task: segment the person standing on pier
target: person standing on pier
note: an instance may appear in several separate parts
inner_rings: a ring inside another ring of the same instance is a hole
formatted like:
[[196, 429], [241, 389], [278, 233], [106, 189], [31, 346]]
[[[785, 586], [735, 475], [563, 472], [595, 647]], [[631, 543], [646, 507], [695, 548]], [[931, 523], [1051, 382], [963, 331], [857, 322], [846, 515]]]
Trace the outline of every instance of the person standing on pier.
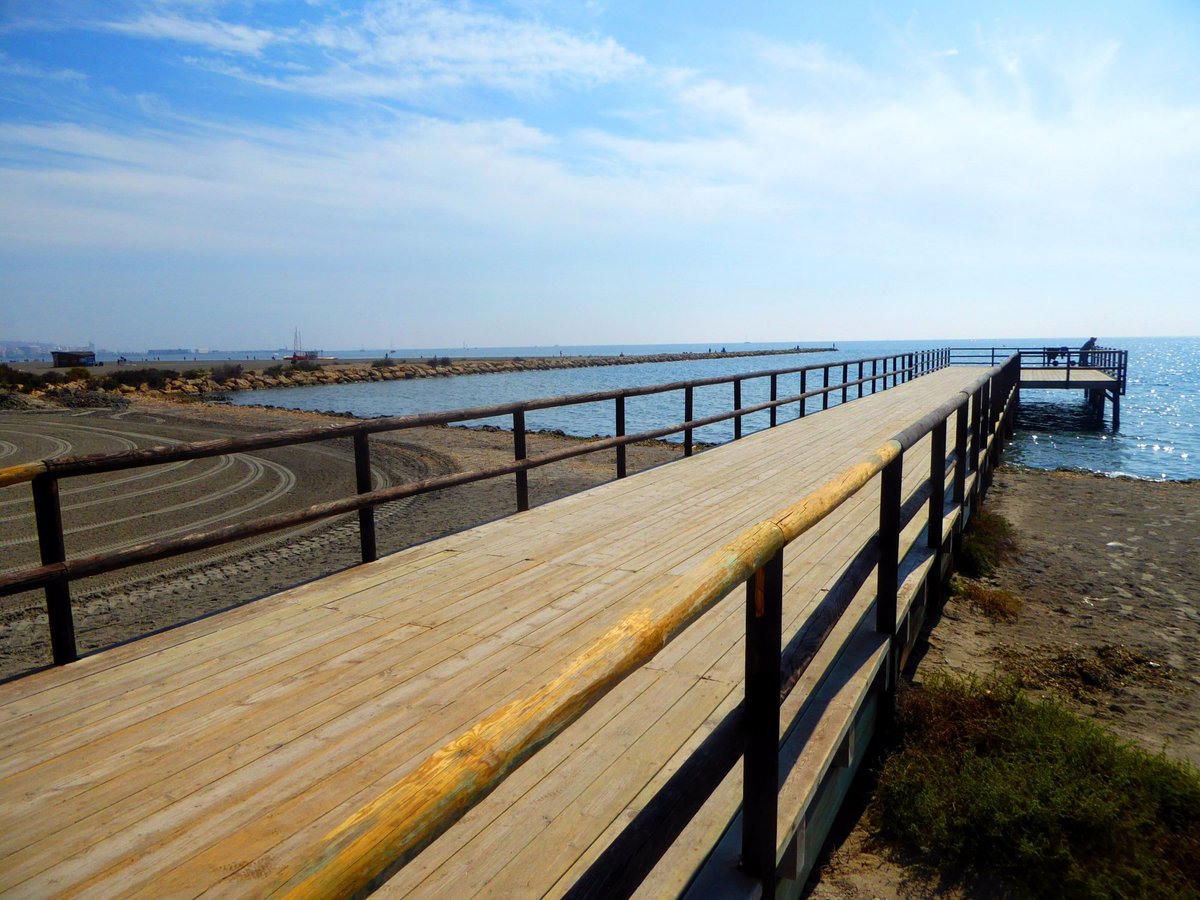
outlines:
[[1090, 358], [1090, 351], [1097, 345], [1097, 338], [1093, 336], [1081, 347], [1080, 354], [1080, 359], [1079, 363], [1081, 367], [1088, 366]]

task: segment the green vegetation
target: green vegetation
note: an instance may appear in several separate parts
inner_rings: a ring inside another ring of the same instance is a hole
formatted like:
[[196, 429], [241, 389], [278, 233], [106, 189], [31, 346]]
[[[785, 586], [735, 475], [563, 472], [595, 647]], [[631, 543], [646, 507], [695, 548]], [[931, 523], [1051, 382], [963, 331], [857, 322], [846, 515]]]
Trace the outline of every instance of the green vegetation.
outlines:
[[435, 355], [429, 359], [428, 364], [432, 367], [437, 368], [450, 366], [452, 361], [449, 357], [439, 357]]
[[213, 367], [209, 376], [214, 382], [221, 383], [243, 377], [243, 367], [239, 364], [233, 364], [224, 364]]
[[272, 377], [277, 377], [283, 374], [284, 368], [280, 363], [272, 366], [268, 367], [263, 370], [265, 375]]
[[0, 364], [0, 389], [25, 393], [68, 382], [76, 381], [91, 382], [92, 374], [88, 369], [81, 367], [71, 368], [64, 373], [52, 370], [40, 375], [32, 372], [16, 369], [7, 364]]
[[34, 374], [16, 369], [7, 364], [0, 364], [0, 388], [11, 390], [21, 390], [25, 392], [41, 387], [43, 383], [43, 378]]
[[881, 828], [948, 878], [966, 883], [979, 876], [999, 878], [1019, 897], [1196, 897], [1200, 878], [1200, 773], [1122, 742], [1098, 725], [1075, 716], [1054, 700], [1030, 701], [1010, 680], [959, 680], [939, 675], [921, 687], [902, 690], [897, 704], [901, 746], [884, 764], [872, 812]]
[[1010, 592], [1003, 589], [990, 586], [977, 581], [955, 576], [950, 581], [950, 595], [969, 603], [993, 621], [1007, 621], [1017, 618], [1022, 606], [1022, 600]]
[[374, 368], [382, 369], [395, 367], [399, 364], [398, 360], [388, 357], [383, 358], [379, 358], [372, 361], [371, 366]]
[[303, 371], [308, 372], [321, 370], [322, 366], [318, 363], [305, 359], [293, 361], [290, 367], [292, 371]]
[[101, 381], [100, 386], [107, 390], [114, 390], [124, 385], [136, 388], [144, 384], [148, 385], [151, 389], [162, 390], [166, 385], [167, 380], [179, 378], [180, 372], [169, 369], [146, 368], [134, 369], [123, 368], [114, 370]]
[[1017, 547], [1013, 529], [1006, 519], [982, 506], [970, 519], [964, 535], [960, 568], [965, 575], [976, 578], [990, 575], [999, 563], [1010, 557]]

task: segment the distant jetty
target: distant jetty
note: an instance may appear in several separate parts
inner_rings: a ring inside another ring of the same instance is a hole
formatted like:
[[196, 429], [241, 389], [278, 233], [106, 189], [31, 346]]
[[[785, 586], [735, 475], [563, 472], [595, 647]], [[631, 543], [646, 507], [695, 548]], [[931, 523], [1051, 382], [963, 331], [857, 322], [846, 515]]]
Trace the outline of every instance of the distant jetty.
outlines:
[[[166, 378], [148, 378], [139, 384], [125, 383], [110, 389], [123, 394], [203, 395], [222, 392], [261, 390], [288, 387], [326, 385], [544, 370], [787, 355], [837, 351], [835, 347], [796, 347], [792, 348], [697, 352], [602, 356], [582, 355], [451, 358], [436, 356], [416, 359], [384, 358], [373, 360], [303, 360], [298, 363], [261, 360], [225, 360], [185, 361], [177, 364], [188, 367], [182, 372], [173, 369], [169, 360], [136, 366], [139, 369], [164, 373]], [[49, 386], [37, 393], [53, 394], [69, 391], [103, 388], [102, 373], [98, 372], [90, 382], [70, 382]]]

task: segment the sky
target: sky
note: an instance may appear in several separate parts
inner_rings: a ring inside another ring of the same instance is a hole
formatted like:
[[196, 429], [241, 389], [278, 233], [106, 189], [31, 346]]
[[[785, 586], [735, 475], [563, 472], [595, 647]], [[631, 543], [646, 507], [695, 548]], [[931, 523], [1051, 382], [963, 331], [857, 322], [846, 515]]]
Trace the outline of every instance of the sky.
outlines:
[[56, 341], [132, 350], [154, 347], [289, 347], [296, 327], [310, 345], [330, 348], [975, 338], [1073, 334], [1200, 335], [1200, 5], [1193, 1], [941, 3], [587, 0], [441, 3], [422, 0], [0, 0], [0, 339]]

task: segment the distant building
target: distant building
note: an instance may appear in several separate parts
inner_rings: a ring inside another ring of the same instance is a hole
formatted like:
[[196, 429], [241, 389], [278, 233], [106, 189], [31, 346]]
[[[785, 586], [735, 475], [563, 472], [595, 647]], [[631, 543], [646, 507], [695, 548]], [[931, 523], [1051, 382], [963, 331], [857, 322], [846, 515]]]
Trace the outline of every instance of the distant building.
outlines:
[[96, 366], [96, 355], [94, 351], [52, 351], [53, 367], [61, 367], [66, 368], [80, 366]]

